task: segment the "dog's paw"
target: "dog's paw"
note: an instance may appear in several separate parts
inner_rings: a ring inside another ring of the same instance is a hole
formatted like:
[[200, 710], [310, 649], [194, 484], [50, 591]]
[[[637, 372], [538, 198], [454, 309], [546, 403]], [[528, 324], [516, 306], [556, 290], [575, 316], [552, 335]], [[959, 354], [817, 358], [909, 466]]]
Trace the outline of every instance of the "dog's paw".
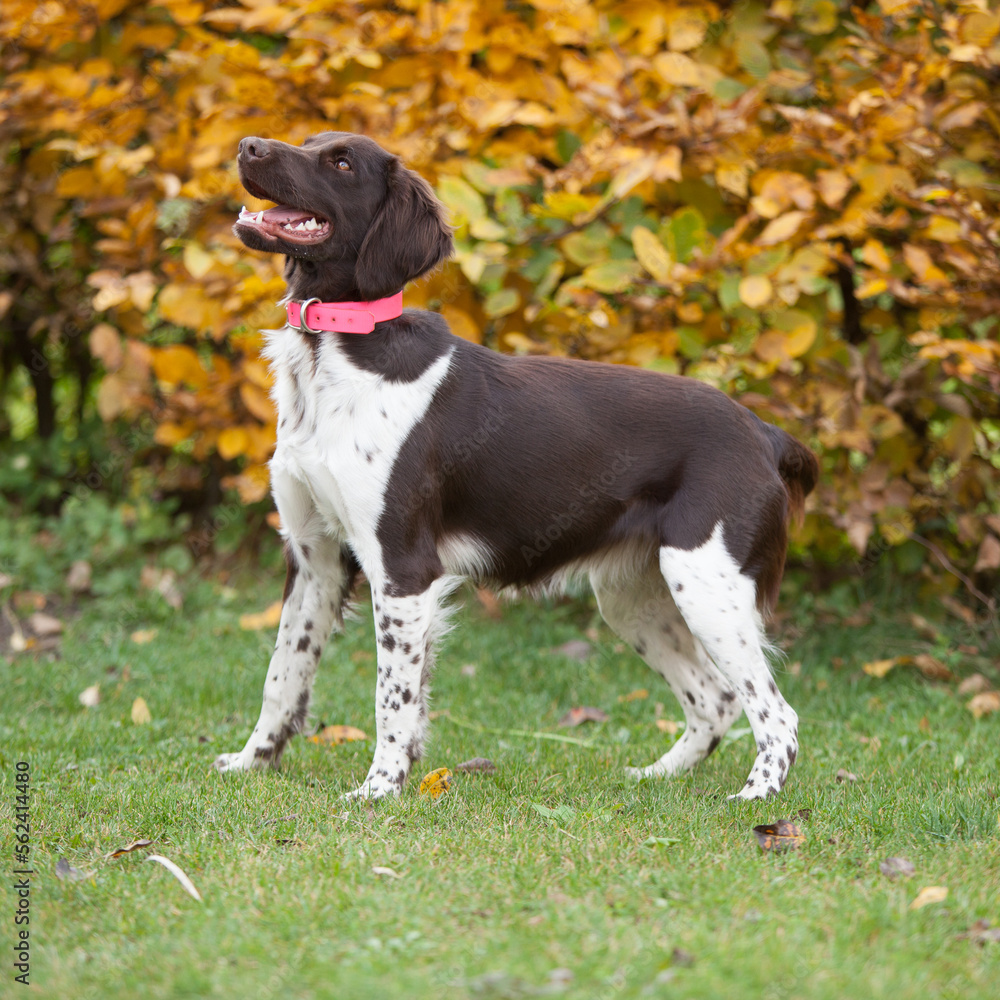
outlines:
[[394, 796], [398, 797], [401, 793], [402, 788], [401, 784], [391, 782], [381, 775], [369, 776], [363, 783], [353, 790], [341, 796], [341, 801], [373, 801]]
[[240, 752], [221, 754], [214, 760], [212, 767], [220, 773], [227, 773], [240, 772], [258, 769], [265, 766], [265, 762], [252, 757], [248, 758], [244, 750]]
[[625, 767], [624, 771], [625, 777], [641, 783], [647, 776], [644, 768], [632, 767]]

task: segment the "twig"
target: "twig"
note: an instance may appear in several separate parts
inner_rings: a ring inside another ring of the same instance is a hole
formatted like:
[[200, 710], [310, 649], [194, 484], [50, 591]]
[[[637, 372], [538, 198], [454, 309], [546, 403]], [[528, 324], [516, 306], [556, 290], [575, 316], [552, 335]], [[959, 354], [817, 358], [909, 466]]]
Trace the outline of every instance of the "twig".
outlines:
[[935, 556], [944, 568], [948, 572], [960, 580], [971, 594], [981, 601], [993, 612], [995, 606], [995, 601], [977, 589], [970, 579], [959, 571], [948, 559], [937, 545], [913, 533], [907, 532], [907, 538], [923, 546]]

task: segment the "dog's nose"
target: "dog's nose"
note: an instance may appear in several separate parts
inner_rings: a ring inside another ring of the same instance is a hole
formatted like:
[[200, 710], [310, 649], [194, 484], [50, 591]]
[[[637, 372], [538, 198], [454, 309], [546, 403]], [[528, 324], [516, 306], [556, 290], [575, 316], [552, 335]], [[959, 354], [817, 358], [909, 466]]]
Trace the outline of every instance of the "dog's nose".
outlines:
[[239, 156], [246, 158], [263, 158], [270, 154], [270, 146], [268, 140], [257, 137], [246, 137], [240, 141], [239, 148]]

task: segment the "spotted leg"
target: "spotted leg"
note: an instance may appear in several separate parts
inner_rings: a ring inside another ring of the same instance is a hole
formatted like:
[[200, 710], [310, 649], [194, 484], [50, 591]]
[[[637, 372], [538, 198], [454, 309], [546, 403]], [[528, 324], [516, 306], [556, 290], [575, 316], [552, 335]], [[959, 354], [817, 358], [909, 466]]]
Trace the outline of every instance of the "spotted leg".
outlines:
[[399, 794], [414, 761], [421, 757], [428, 721], [428, 701], [434, 654], [433, 644], [442, 627], [441, 602], [450, 585], [445, 579], [437, 579], [423, 593], [402, 597], [391, 596], [389, 587], [372, 584], [372, 597], [377, 639], [376, 744], [373, 762], [363, 783], [345, 797], [350, 798], [377, 799], [390, 794]]
[[261, 715], [242, 751], [219, 755], [213, 764], [221, 773], [277, 766], [289, 738], [301, 730], [307, 714], [316, 668], [324, 645], [333, 627], [341, 628], [343, 609], [351, 593], [358, 570], [353, 554], [327, 533], [304, 491], [284, 477], [277, 478], [275, 491], [283, 521], [289, 533], [286, 542], [287, 578], [277, 638], [265, 678]]
[[797, 715], [783, 698], [771, 675], [765, 652], [761, 618], [756, 608], [756, 587], [754, 581], [743, 573], [726, 548], [720, 522], [707, 542], [692, 551], [664, 546], [660, 550], [660, 568], [675, 603], [691, 631], [715, 663], [742, 704], [756, 740], [757, 753], [751, 772], [736, 798], [755, 799], [779, 793], [798, 752]]
[[627, 770], [635, 778], [667, 776], [689, 770], [712, 753], [740, 712], [740, 706], [731, 687], [710, 660], [700, 642], [693, 637], [655, 566], [651, 564], [643, 574], [626, 582], [592, 580], [601, 613], [611, 628], [634, 648], [650, 667], [667, 681], [685, 713], [686, 725], [681, 737], [661, 758], [646, 767]]

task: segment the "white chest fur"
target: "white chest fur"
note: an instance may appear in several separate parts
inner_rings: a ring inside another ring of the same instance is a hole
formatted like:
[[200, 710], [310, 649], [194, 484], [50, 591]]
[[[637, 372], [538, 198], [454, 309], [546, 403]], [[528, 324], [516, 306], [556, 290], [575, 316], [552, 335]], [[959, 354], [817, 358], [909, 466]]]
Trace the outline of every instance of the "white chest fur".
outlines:
[[353, 364], [334, 337], [325, 338], [316, 346], [293, 330], [269, 331], [266, 351], [275, 377], [273, 394], [278, 410], [277, 447], [271, 463], [272, 479], [291, 478], [309, 492], [313, 508], [321, 517], [330, 533], [349, 542], [366, 573], [377, 573], [382, 561], [375, 530], [385, 503], [386, 490], [399, 452], [415, 425], [423, 418], [448, 370], [451, 358], [450, 352], [439, 357], [413, 382], [393, 382]]

